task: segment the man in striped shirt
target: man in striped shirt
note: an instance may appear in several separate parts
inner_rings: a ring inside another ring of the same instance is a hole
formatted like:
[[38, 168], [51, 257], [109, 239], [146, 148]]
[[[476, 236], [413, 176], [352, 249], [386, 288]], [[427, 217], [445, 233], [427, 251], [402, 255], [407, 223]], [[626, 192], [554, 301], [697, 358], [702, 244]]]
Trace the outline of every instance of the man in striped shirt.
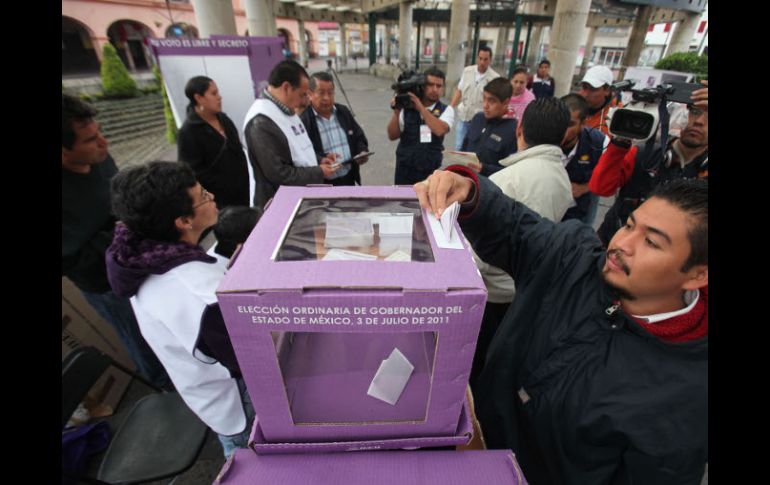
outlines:
[[368, 142], [362, 129], [356, 121], [348, 108], [343, 105], [335, 103], [335, 87], [332, 76], [326, 72], [318, 72], [311, 75], [310, 80], [310, 105], [300, 116], [303, 123], [313, 144], [314, 149], [318, 155], [324, 156], [332, 153], [336, 154], [336, 161], [341, 163], [338, 170], [324, 181], [333, 185], [361, 185], [359, 166], [367, 162], [368, 157], [352, 160], [355, 155], [368, 152]]

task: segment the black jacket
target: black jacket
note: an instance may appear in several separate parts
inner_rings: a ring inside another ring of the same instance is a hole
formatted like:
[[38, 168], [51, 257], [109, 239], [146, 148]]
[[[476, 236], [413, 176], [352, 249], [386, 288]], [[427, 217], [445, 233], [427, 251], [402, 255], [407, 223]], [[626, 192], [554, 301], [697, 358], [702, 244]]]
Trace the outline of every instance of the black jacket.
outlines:
[[466, 136], [462, 144], [461, 150], [475, 152], [482, 165], [481, 175], [489, 176], [503, 168], [498, 162], [509, 155], [517, 152], [517, 141], [516, 134], [517, 120], [501, 118], [487, 120], [483, 113], [477, 113], [471, 120]]
[[215, 195], [217, 206], [222, 207], [234, 205], [249, 206], [249, 176], [246, 156], [239, 138], [239, 134], [233, 122], [223, 113], [218, 113], [217, 117], [225, 131], [226, 139], [193, 111], [188, 111], [187, 119], [178, 133], [178, 159], [192, 167], [198, 180], [205, 189]]
[[[335, 103], [337, 119], [341, 126], [346, 132], [351, 155], [354, 156], [362, 152], [368, 152], [368, 141], [362, 129], [346, 106]], [[300, 116], [302, 121], [313, 144], [314, 149], [319, 158], [325, 157], [325, 152], [316, 120], [316, 115], [314, 109], [310, 105]], [[354, 161], [351, 165], [351, 171], [353, 179], [358, 185], [361, 185], [360, 169], [358, 164]]]
[[653, 336], [619, 310], [611, 311], [616, 295], [601, 279], [605, 253], [592, 228], [575, 220], [554, 224], [509, 198], [482, 176], [479, 204], [471, 216], [460, 225], [480, 258], [510, 273], [516, 284], [516, 295], [490, 345], [476, 395], [476, 410], [489, 448], [512, 448], [530, 484], [656, 484], [699, 484], [704, 471], [708, 442], [708, 338], [677, 344], [666, 343]]
[[62, 168], [62, 276], [66, 276], [81, 290], [93, 293], [105, 293], [111, 289], [106, 276], [105, 251], [112, 241], [115, 219], [111, 212], [110, 189], [110, 181], [119, 171], [110, 155], [101, 163], [92, 166], [89, 174], [78, 174]]
[[276, 123], [263, 114], [258, 114], [247, 123], [244, 133], [248, 149], [248, 154], [254, 171], [255, 183], [254, 206], [264, 208], [265, 203], [273, 197], [280, 185], [304, 186], [310, 184], [321, 184], [324, 180], [322, 169], [319, 165], [308, 167], [297, 167], [293, 164], [291, 152], [287, 138]]
[[[604, 144], [606, 138], [604, 134], [599, 130], [591, 128], [583, 128], [580, 133], [578, 138], [576, 151], [565, 167], [571, 182], [579, 184], [586, 184], [590, 181], [593, 171], [597, 164], [603, 152]], [[582, 220], [586, 217], [591, 204], [592, 193], [588, 192], [575, 199], [576, 205], [569, 208], [561, 220], [577, 219]]]

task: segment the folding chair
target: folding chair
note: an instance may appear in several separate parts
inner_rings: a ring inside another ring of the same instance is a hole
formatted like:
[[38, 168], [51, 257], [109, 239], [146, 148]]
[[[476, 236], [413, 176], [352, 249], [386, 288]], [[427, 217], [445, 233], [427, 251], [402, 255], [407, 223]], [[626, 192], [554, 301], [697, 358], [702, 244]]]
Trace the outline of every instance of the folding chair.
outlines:
[[71, 352], [62, 363], [62, 429], [85, 395], [108, 368], [112, 365], [157, 391], [140, 399], [129, 412], [127, 417], [116, 431], [102, 460], [96, 479], [89, 477], [72, 477], [88, 483], [105, 484], [134, 484], [174, 477], [189, 469], [196, 461], [206, 437], [207, 427], [187, 406], [177, 392], [171, 393], [163, 392], [140, 376], [116, 362], [112, 358], [92, 347], [79, 347]]

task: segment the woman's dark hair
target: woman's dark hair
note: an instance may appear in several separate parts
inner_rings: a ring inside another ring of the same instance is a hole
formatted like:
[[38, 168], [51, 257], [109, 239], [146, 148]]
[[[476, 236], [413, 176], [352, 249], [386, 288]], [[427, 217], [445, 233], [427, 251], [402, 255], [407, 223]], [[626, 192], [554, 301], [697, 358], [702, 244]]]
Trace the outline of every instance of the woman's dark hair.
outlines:
[[196, 185], [197, 181], [191, 169], [182, 163], [154, 161], [144, 165], [132, 167], [121, 171], [111, 181], [111, 193], [113, 213], [130, 229], [146, 238], [169, 242], [178, 241], [181, 236], [174, 222], [179, 217], [194, 215], [193, 200], [188, 190]]
[[218, 221], [213, 230], [217, 241], [215, 252], [230, 259], [238, 244], [244, 243], [253, 230], [262, 214], [262, 210], [256, 207], [236, 206], [227, 206], [219, 214]]
[[510, 78], [511, 80], [518, 74], [519, 74], [523, 73], [528, 75], [528, 68], [525, 66], [519, 66], [514, 69]]
[[213, 81], [211, 78], [204, 76], [195, 76], [186, 82], [185, 90], [185, 94], [189, 101], [188, 108], [188, 112], [195, 109], [196, 104], [195, 95], [203, 96], [210, 86]]

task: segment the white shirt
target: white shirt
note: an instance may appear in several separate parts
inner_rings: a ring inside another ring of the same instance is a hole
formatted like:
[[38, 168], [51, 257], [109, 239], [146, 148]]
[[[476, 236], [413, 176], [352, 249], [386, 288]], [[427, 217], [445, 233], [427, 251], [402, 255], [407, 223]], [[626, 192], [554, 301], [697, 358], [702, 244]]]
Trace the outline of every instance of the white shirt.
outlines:
[[690, 290], [685, 293], [683, 298], [685, 303], [689, 304], [684, 308], [676, 311], [646, 316], [642, 316], [632, 315], [636, 318], [645, 320], [649, 323], [657, 323], [670, 318], [685, 314], [691, 311], [699, 300], [699, 290]]
[[130, 299], [142, 334], [163, 365], [180, 395], [188, 406], [198, 417], [218, 434], [231, 435], [243, 432], [246, 426], [246, 419], [237, 383], [224, 366], [196, 349], [200, 328], [201, 317], [206, 306], [217, 301], [215, 292], [226, 271], [227, 259], [215, 254], [216, 264], [193, 261], [178, 266], [161, 275], [150, 275], [142, 284], [137, 294]]
[[[445, 122], [450, 129], [453, 124], [454, 120], [454, 110], [451, 106], [447, 106], [443, 113], [439, 116], [439, 120]], [[399, 128], [402, 133], [404, 129], [404, 111], [402, 110], [399, 115]], [[427, 106], [428, 111], [432, 111], [435, 107], [435, 103], [428, 107]]]

